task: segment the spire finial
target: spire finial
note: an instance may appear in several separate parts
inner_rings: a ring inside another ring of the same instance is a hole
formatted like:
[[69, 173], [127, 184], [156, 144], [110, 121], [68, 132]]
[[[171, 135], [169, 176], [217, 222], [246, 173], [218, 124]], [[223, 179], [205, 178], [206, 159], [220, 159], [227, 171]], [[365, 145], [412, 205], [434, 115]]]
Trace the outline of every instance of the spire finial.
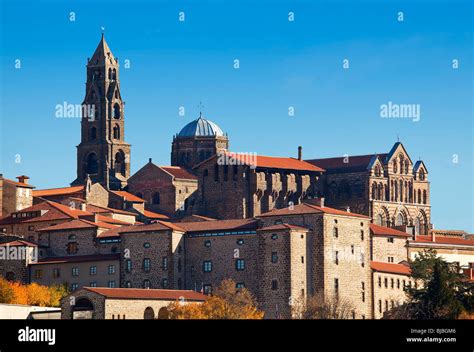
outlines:
[[197, 107], [199, 108], [199, 112], [200, 116], [199, 116], [201, 119], [202, 115], [202, 110], [204, 107], [203, 103], [200, 101]]
[[397, 142], [400, 142], [399, 134], [397, 134]]
[[103, 40], [105, 32], [105, 27], [103, 26], [99, 27], [101, 28], [101, 34]]

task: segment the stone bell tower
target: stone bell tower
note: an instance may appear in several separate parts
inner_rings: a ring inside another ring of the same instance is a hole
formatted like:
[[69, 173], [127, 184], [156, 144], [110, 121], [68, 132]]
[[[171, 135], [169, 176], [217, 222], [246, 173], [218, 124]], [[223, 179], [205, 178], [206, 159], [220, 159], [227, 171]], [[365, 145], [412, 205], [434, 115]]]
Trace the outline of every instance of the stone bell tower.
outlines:
[[87, 62], [87, 71], [86, 92], [83, 104], [83, 115], [81, 119], [81, 142], [77, 147], [77, 178], [70, 185], [84, 184], [88, 174], [93, 183], [98, 182], [108, 189], [120, 189], [125, 187], [130, 174], [130, 145], [124, 141], [124, 103], [121, 96], [118, 58], [114, 57], [103, 35], [93, 55]]

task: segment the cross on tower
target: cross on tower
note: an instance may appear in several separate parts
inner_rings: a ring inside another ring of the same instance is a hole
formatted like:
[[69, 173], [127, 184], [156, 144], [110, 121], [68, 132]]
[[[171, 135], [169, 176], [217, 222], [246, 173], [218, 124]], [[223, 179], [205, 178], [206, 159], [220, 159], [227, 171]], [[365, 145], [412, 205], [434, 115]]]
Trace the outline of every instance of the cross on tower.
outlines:
[[200, 113], [200, 117], [202, 117], [202, 110], [204, 107], [203, 103], [200, 101], [197, 107], [198, 107], [198, 108], [200, 112], [198, 113]]

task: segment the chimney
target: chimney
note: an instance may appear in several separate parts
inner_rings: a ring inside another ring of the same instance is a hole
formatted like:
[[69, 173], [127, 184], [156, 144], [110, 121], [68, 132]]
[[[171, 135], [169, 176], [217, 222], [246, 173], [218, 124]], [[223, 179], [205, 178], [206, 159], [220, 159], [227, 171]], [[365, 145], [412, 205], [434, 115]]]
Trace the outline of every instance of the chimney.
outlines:
[[29, 177], [25, 175], [23, 175], [15, 177], [17, 178], [19, 183], [28, 184], [28, 181]]
[[298, 146], [298, 160], [302, 160], [302, 146]]

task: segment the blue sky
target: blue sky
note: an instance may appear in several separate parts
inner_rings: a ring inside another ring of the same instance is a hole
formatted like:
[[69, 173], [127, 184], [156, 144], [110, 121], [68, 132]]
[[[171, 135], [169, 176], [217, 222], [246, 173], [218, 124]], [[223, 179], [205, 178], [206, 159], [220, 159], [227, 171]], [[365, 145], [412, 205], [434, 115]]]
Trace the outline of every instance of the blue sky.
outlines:
[[[431, 186], [432, 220], [436, 228], [473, 230], [473, 187], [473, 9], [471, 1], [212, 1], [62, 1], [38, 2], [1, 0], [1, 65], [0, 70], [1, 152], [0, 171], [8, 178], [27, 173], [38, 188], [61, 187], [75, 179], [76, 147], [80, 140], [79, 119], [55, 119], [55, 106], [64, 102], [79, 104], [85, 95], [85, 65], [100, 40], [101, 26], [105, 26], [106, 40], [121, 64], [121, 92], [126, 103], [125, 114], [126, 122], [125, 139], [132, 144], [132, 172], [137, 171], [151, 156], [157, 164], [169, 164], [172, 136], [199, 114], [198, 104], [202, 100], [204, 115], [218, 124], [230, 137], [231, 149], [238, 152], [253, 151], [263, 155], [296, 156], [298, 145], [303, 145], [303, 158], [314, 158], [388, 152], [399, 135], [413, 160], [423, 159], [428, 167]], [[418, 123], [408, 119], [382, 119], [379, 114], [380, 105], [390, 101], [401, 104], [421, 104], [421, 118]], [[346, 71], [342, 66], [343, 59], [349, 59], [350, 68]], [[295, 21], [288, 22], [288, 11], [295, 12]], [[459, 59], [459, 69], [452, 69], [452, 59]], [[177, 113], [181, 105], [187, 110], [184, 118]], [[185, 22], [178, 22], [179, 11], [185, 12]], [[404, 22], [397, 22], [398, 11], [404, 12]], [[295, 107], [295, 116], [288, 116], [289, 106]], [[235, 59], [241, 61], [239, 70], [232, 67]], [[21, 60], [21, 69], [15, 69], [15, 59]], [[130, 69], [124, 69], [123, 62], [130, 59]], [[75, 12], [75, 21], [69, 21], [70, 11]], [[458, 155], [459, 163], [453, 163], [453, 154]], [[14, 162], [17, 155], [21, 157], [21, 163]]]

